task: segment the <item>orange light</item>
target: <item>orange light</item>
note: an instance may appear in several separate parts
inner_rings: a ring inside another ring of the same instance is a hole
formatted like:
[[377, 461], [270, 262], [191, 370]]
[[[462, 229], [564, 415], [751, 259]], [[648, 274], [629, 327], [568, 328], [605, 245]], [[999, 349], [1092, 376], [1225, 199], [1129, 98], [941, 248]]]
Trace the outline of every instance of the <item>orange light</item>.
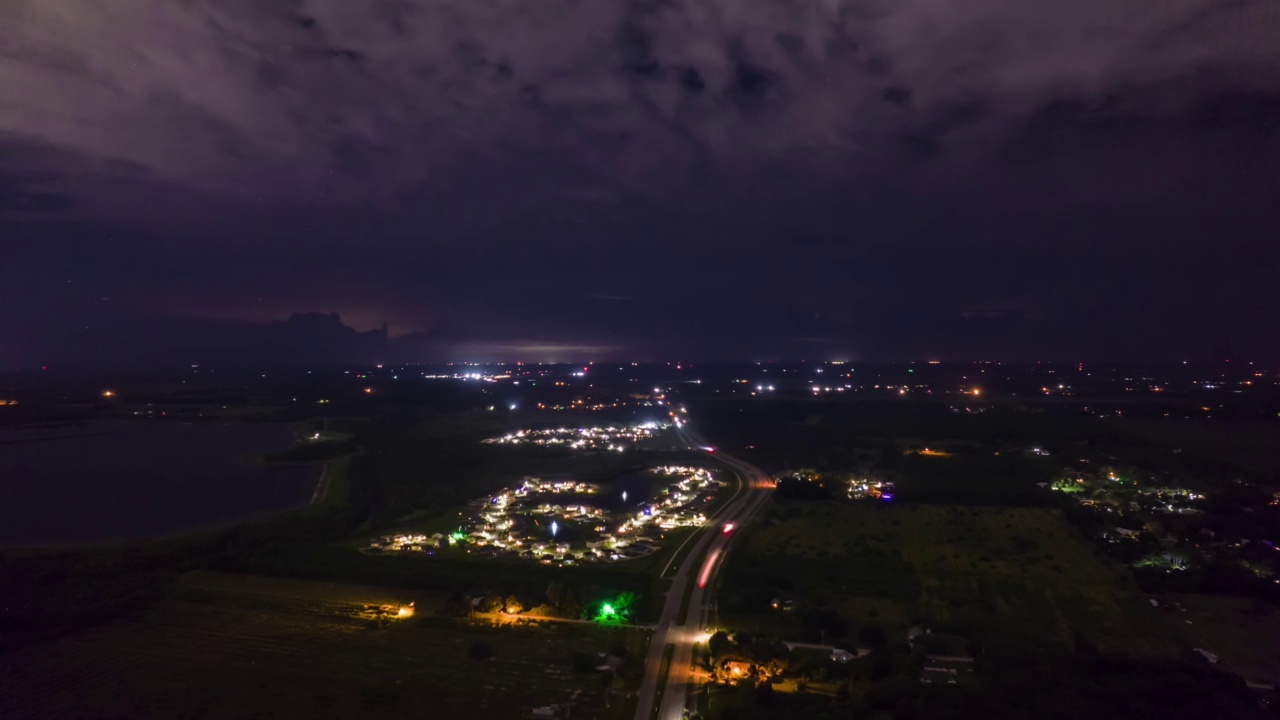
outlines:
[[363, 389], [366, 394], [371, 394], [374, 392], [373, 388], [369, 387], [367, 387]]
[[973, 396], [978, 396], [981, 394], [981, 390], [978, 388], [974, 388], [972, 392]]

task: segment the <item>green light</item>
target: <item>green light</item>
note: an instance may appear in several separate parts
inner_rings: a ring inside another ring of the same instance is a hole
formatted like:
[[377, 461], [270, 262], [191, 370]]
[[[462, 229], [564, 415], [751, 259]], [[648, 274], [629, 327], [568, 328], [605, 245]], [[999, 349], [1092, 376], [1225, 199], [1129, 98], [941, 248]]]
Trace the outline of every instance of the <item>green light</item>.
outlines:
[[603, 604], [601, 609], [603, 614], [606, 616], [612, 616], [615, 614], [615, 610], [612, 605], [607, 603]]

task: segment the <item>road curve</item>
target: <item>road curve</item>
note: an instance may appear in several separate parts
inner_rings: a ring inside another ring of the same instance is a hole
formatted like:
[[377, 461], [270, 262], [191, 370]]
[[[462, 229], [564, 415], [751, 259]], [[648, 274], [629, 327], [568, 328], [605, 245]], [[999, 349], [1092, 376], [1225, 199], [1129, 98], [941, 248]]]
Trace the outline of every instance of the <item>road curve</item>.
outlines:
[[[714, 518], [709, 529], [698, 537], [692, 550], [681, 563], [674, 577], [649, 647], [644, 678], [638, 697], [636, 720], [678, 720], [683, 717], [690, 688], [694, 681], [693, 653], [705, 628], [711, 608], [711, 592], [715, 576], [732, 546], [737, 529], [749, 522], [759, 511], [771, 494], [774, 484], [768, 474], [741, 460], [716, 451], [715, 456], [737, 474], [742, 484], [736, 493]], [[681, 434], [692, 446], [704, 446], [704, 441], [686, 429], [681, 429]], [[678, 623], [678, 613], [687, 595], [689, 599], [688, 611], [683, 623]], [[664, 669], [663, 662], [668, 646], [672, 646], [671, 664]], [[736, 531], [726, 535], [718, 529], [731, 522]], [[655, 709], [659, 688], [662, 692], [660, 706]]]

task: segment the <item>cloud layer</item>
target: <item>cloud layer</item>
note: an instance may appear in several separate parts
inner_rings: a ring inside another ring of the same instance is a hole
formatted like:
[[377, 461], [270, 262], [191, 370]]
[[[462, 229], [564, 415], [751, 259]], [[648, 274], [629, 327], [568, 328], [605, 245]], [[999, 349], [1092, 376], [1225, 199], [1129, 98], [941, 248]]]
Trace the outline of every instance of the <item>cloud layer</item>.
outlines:
[[[586, 347], [648, 343], [670, 349], [688, 338], [728, 354], [798, 346], [777, 338], [812, 338], [869, 352], [926, 352], [941, 345], [972, 349], [1019, 332], [1044, 348], [1139, 343], [1126, 328], [1150, 325], [1151, 347], [1182, 347], [1174, 317], [1212, 324], [1233, 316], [1252, 326], [1272, 316], [1246, 288], [1276, 260], [1264, 239], [1280, 219], [1280, 5], [1262, 0], [899, 1], [561, 0], [314, 0], [69, 3], [11, 0], [0, 4], [0, 228], [19, 248], [11, 290], [26, 299], [7, 331], [35, 334], [52, 317], [98, 318], [109, 301], [123, 317], [145, 311], [260, 320], [296, 309], [338, 310], [364, 328], [385, 320], [410, 332], [484, 327], [470, 342], [539, 338]], [[1078, 288], [1088, 281], [1102, 286], [1082, 302]], [[1099, 312], [1114, 324], [1094, 327]]]
[[1159, 4], [1089, 0], [1074, 3], [913, 0], [905, 2], [692, 2], [468, 1], [347, 3], [340, 0], [217, 3], [140, 0], [74, 5], [18, 0], [0, 8], [0, 131], [168, 181], [235, 195], [354, 198], [468, 182], [502, 169], [532, 181], [510, 183], [512, 192], [551, 181], [557, 192], [660, 192], [656, 185], [767, 179], [769, 168], [837, 179], [928, 174], [933, 168], [902, 170], [903, 154], [980, 163], [1032, 131], [1057, 107], [1058, 120], [1095, 125], [1116, 117], [1158, 123], [1179, 117], [1209, 93], [1272, 93], [1280, 76], [1280, 11], [1273, 3], [1182, 0]]

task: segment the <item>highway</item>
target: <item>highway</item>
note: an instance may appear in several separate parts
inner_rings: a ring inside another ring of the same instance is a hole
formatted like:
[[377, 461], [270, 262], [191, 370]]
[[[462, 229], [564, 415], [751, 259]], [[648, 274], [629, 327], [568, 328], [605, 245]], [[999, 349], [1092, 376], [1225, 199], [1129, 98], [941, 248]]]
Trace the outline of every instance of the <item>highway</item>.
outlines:
[[[738, 475], [742, 482], [735, 493], [710, 522], [710, 527], [698, 535], [693, 548], [678, 566], [649, 646], [643, 682], [638, 697], [636, 720], [678, 720], [683, 717], [691, 688], [697, 684], [693, 664], [695, 646], [703, 641], [711, 608], [711, 590], [717, 573], [732, 545], [738, 530], [755, 516], [770, 496], [775, 484], [766, 473], [743, 461], [716, 451], [714, 456]], [[679, 434], [693, 447], [705, 446], [706, 442], [683, 427]], [[688, 596], [687, 614], [682, 623], [679, 613]], [[663, 667], [668, 646], [672, 648], [670, 665]], [[735, 530], [727, 535], [722, 529], [730, 522]]]

